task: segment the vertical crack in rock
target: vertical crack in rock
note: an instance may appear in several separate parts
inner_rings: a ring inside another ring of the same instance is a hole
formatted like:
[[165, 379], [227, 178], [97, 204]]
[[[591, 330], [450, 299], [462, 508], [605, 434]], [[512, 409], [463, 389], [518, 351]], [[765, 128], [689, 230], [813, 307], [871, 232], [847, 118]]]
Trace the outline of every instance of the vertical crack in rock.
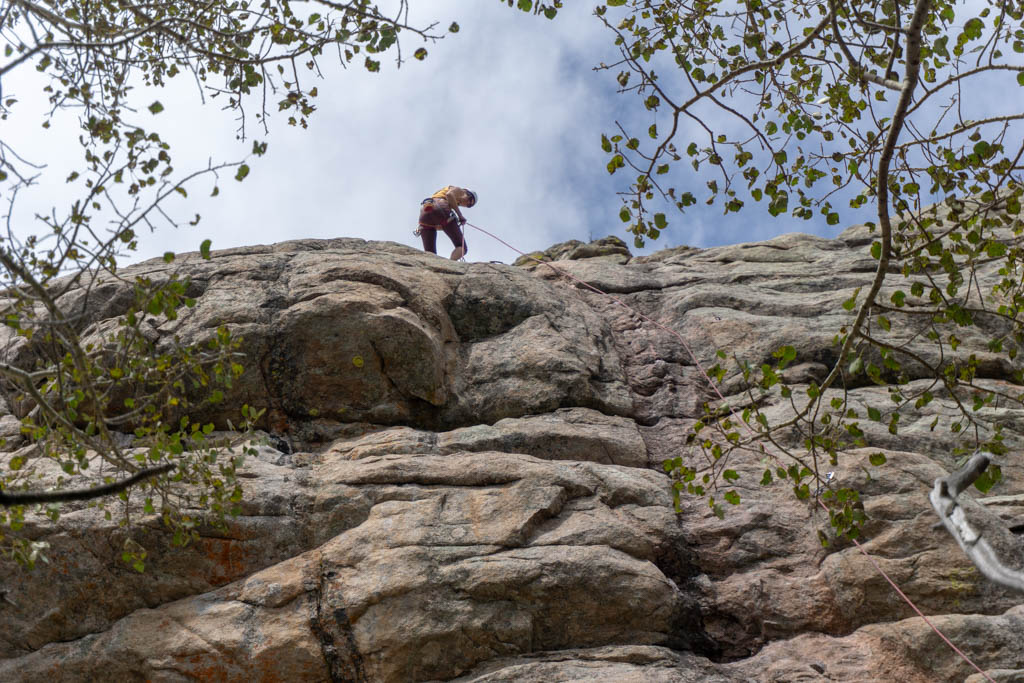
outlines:
[[397, 396], [407, 400], [415, 400], [416, 397], [406, 395], [395, 382], [389, 370], [389, 364], [385, 354], [379, 349], [373, 339], [367, 339], [369, 345], [379, 360], [381, 371], [381, 375], [386, 381], [389, 388], [394, 391]]
[[[283, 362], [280, 350], [281, 346], [288, 342], [276, 334], [269, 337], [266, 349], [255, 364], [260, 374], [266, 399], [266, 407], [269, 413], [277, 412], [284, 416], [283, 394], [278, 379], [281, 373], [280, 366]], [[272, 420], [273, 415], [266, 415], [265, 420]], [[272, 431], [279, 425], [270, 425]]]
[[318, 574], [320, 582], [315, 591], [315, 603], [314, 610], [310, 617], [310, 627], [319, 641], [332, 683], [368, 683], [361, 654], [358, 650], [346, 609], [341, 602], [340, 595], [333, 596], [329, 582], [335, 572], [325, 572], [322, 563]]
[[[685, 380], [685, 376], [662, 359], [656, 348], [655, 335], [631, 312], [626, 312], [605, 300], [581, 295], [580, 299], [606, 323], [610, 336], [607, 342], [618, 358], [621, 372], [631, 395], [632, 414], [627, 416], [640, 426], [650, 426], [666, 415], [676, 417], [687, 412], [676, 396], [675, 387], [669, 386], [670, 397], [658, 396], [658, 392], [675, 382]], [[673, 543], [660, 549], [654, 564], [679, 591], [680, 601], [671, 620], [667, 646], [676, 650], [693, 652], [717, 662], [721, 658], [722, 648], [708, 632], [705, 623], [705, 612], [697, 596], [700, 592], [693, 583], [700, 572], [696, 555], [682, 544]], [[656, 454], [670, 451], [675, 445], [671, 439], [668, 444], [652, 442], [650, 430], [638, 429], [650, 464], [658, 459]], [[670, 360], [679, 367], [685, 363], [677, 359]]]

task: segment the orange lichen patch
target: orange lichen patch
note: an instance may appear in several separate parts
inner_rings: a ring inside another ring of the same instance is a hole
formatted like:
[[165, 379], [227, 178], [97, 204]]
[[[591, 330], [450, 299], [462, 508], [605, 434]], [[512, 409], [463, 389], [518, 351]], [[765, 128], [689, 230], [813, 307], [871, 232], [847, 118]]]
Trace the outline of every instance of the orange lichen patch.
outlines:
[[193, 676], [198, 680], [209, 681], [228, 681], [227, 674], [223, 667], [212, 667], [207, 665], [206, 657], [197, 655], [187, 659], [188, 664], [187, 669], [188, 673]]
[[290, 432], [290, 423], [286, 414], [281, 410], [277, 408], [273, 408], [268, 412], [267, 421], [270, 432], [274, 434], [285, 434]]
[[247, 672], [242, 671], [235, 663], [221, 654], [215, 653], [200, 653], [183, 658], [177, 662], [175, 668], [197, 680], [215, 682], [225, 682], [242, 678]]
[[249, 564], [250, 555], [242, 542], [234, 539], [204, 538], [200, 540], [199, 545], [204, 555], [209, 561], [206, 578], [212, 585], [223, 585], [244, 576], [251, 568]]
[[306, 666], [291, 668], [285, 664], [272, 658], [259, 657], [242, 663], [231, 661], [221, 653], [203, 653], [190, 656], [180, 661], [179, 670], [195, 680], [202, 681], [222, 682], [253, 679], [266, 683], [294, 683], [298, 681], [307, 681], [323, 680], [327, 672], [315, 661], [303, 662]]

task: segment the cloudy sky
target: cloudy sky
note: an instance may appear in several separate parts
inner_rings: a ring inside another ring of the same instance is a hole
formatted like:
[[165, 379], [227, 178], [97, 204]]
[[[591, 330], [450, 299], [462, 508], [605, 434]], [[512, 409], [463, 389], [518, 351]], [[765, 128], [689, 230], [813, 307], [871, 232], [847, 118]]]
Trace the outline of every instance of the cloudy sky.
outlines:
[[[651, 121], [634, 97], [616, 94], [615, 72], [594, 72], [593, 65], [616, 60], [611, 34], [591, 15], [593, 3], [572, 3], [552, 21], [511, 9], [500, 1], [433, 0], [412, 3], [411, 23], [437, 22], [441, 29], [458, 20], [462, 31], [428, 47], [431, 55], [422, 63], [410, 61], [397, 71], [389, 61], [378, 75], [359, 68], [327, 68], [309, 130], [288, 127], [282, 118], [271, 127], [268, 154], [252, 163], [252, 173], [242, 184], [223, 177], [218, 198], [208, 199], [211, 181], [201, 179], [173, 208], [179, 216], [202, 215], [199, 227], [161, 230], [141, 238], [138, 258], [196, 249], [202, 239], [211, 238], [215, 249], [301, 238], [346, 236], [388, 240], [420, 246], [413, 235], [420, 199], [449, 183], [477, 190], [481, 199], [466, 217], [527, 252], [569, 239], [589, 240], [613, 233], [633, 243], [617, 216], [620, 192], [629, 183], [624, 173], [609, 177], [600, 145], [601, 132], [613, 133], [616, 121], [630, 121], [645, 130]], [[28, 68], [4, 82], [4, 97], [14, 93], [23, 101], [3, 125], [3, 138], [51, 165], [35, 193], [20, 197], [16, 218], [23, 222], [61, 196], [65, 160], [78, 158], [76, 126], [40, 130], [38, 84]], [[235, 141], [235, 120], [215, 104], [199, 106], [194, 88], [179, 78], [172, 91], [156, 94], [165, 105], [163, 133], [173, 143], [177, 171], [205, 166], [208, 160], [237, 160], [251, 148], [251, 141]], [[719, 208], [701, 209], [669, 215], [672, 225], [653, 246], [658, 249], [683, 244], [705, 246], [762, 239], [796, 230], [834, 236], [844, 225], [830, 227], [822, 220], [771, 219], [763, 210], [724, 217]], [[469, 260], [511, 262], [517, 255], [488, 237], [468, 232]], [[703, 197], [703, 180], [677, 178], [676, 185]], [[439, 252], [451, 250], [446, 237], [439, 235]], [[406, 55], [421, 44], [407, 38]]]

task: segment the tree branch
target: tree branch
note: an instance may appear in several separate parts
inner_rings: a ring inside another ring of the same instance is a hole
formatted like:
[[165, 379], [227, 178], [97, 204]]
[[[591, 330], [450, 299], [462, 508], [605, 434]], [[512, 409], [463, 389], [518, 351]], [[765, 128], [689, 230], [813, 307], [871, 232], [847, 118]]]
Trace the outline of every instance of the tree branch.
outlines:
[[904, 124], [909, 106], [920, 76], [921, 31], [932, 0], [918, 0], [907, 34], [905, 77], [901, 87], [901, 91], [878, 162], [877, 189], [877, 205], [881, 238], [881, 251], [874, 279], [839, 353], [839, 359], [832, 371], [822, 384], [821, 391], [829, 387], [841, 373], [843, 363], [862, 327], [886, 277], [892, 252], [892, 227], [888, 208], [889, 194], [888, 182], [891, 162], [899, 136]]
[[139, 482], [170, 471], [177, 467], [173, 462], [142, 470], [123, 480], [95, 487], [62, 491], [53, 491], [30, 493], [9, 493], [0, 491], [0, 506], [8, 507], [18, 505], [89, 500], [120, 492]]
[[959, 470], [943, 478], [937, 478], [929, 498], [943, 525], [982, 574], [995, 583], [1019, 592], [1024, 592], [1024, 543], [1008, 529], [998, 517], [976, 501], [968, 497], [962, 503], [957, 500], [959, 494], [977, 480], [989, 465], [989, 457], [983, 453], [977, 453]]
[[852, 74], [859, 78], [896, 91], [901, 91], [905, 85], [896, 81], [878, 76], [862, 66], [850, 50], [842, 36], [838, 25], [836, 1], [832, 0], [830, 15], [834, 38], [850, 65], [850, 70]]

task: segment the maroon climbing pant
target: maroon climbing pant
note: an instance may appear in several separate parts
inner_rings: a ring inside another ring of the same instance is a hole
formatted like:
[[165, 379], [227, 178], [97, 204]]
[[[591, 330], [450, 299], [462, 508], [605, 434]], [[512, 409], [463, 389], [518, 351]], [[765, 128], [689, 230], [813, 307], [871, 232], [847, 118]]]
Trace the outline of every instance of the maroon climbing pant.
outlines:
[[429, 199], [422, 202], [419, 218], [419, 224], [424, 250], [436, 254], [436, 247], [437, 229], [442, 229], [452, 242], [454, 247], [463, 247], [464, 253], [468, 253], [468, 247], [456, 216], [445, 199]]

